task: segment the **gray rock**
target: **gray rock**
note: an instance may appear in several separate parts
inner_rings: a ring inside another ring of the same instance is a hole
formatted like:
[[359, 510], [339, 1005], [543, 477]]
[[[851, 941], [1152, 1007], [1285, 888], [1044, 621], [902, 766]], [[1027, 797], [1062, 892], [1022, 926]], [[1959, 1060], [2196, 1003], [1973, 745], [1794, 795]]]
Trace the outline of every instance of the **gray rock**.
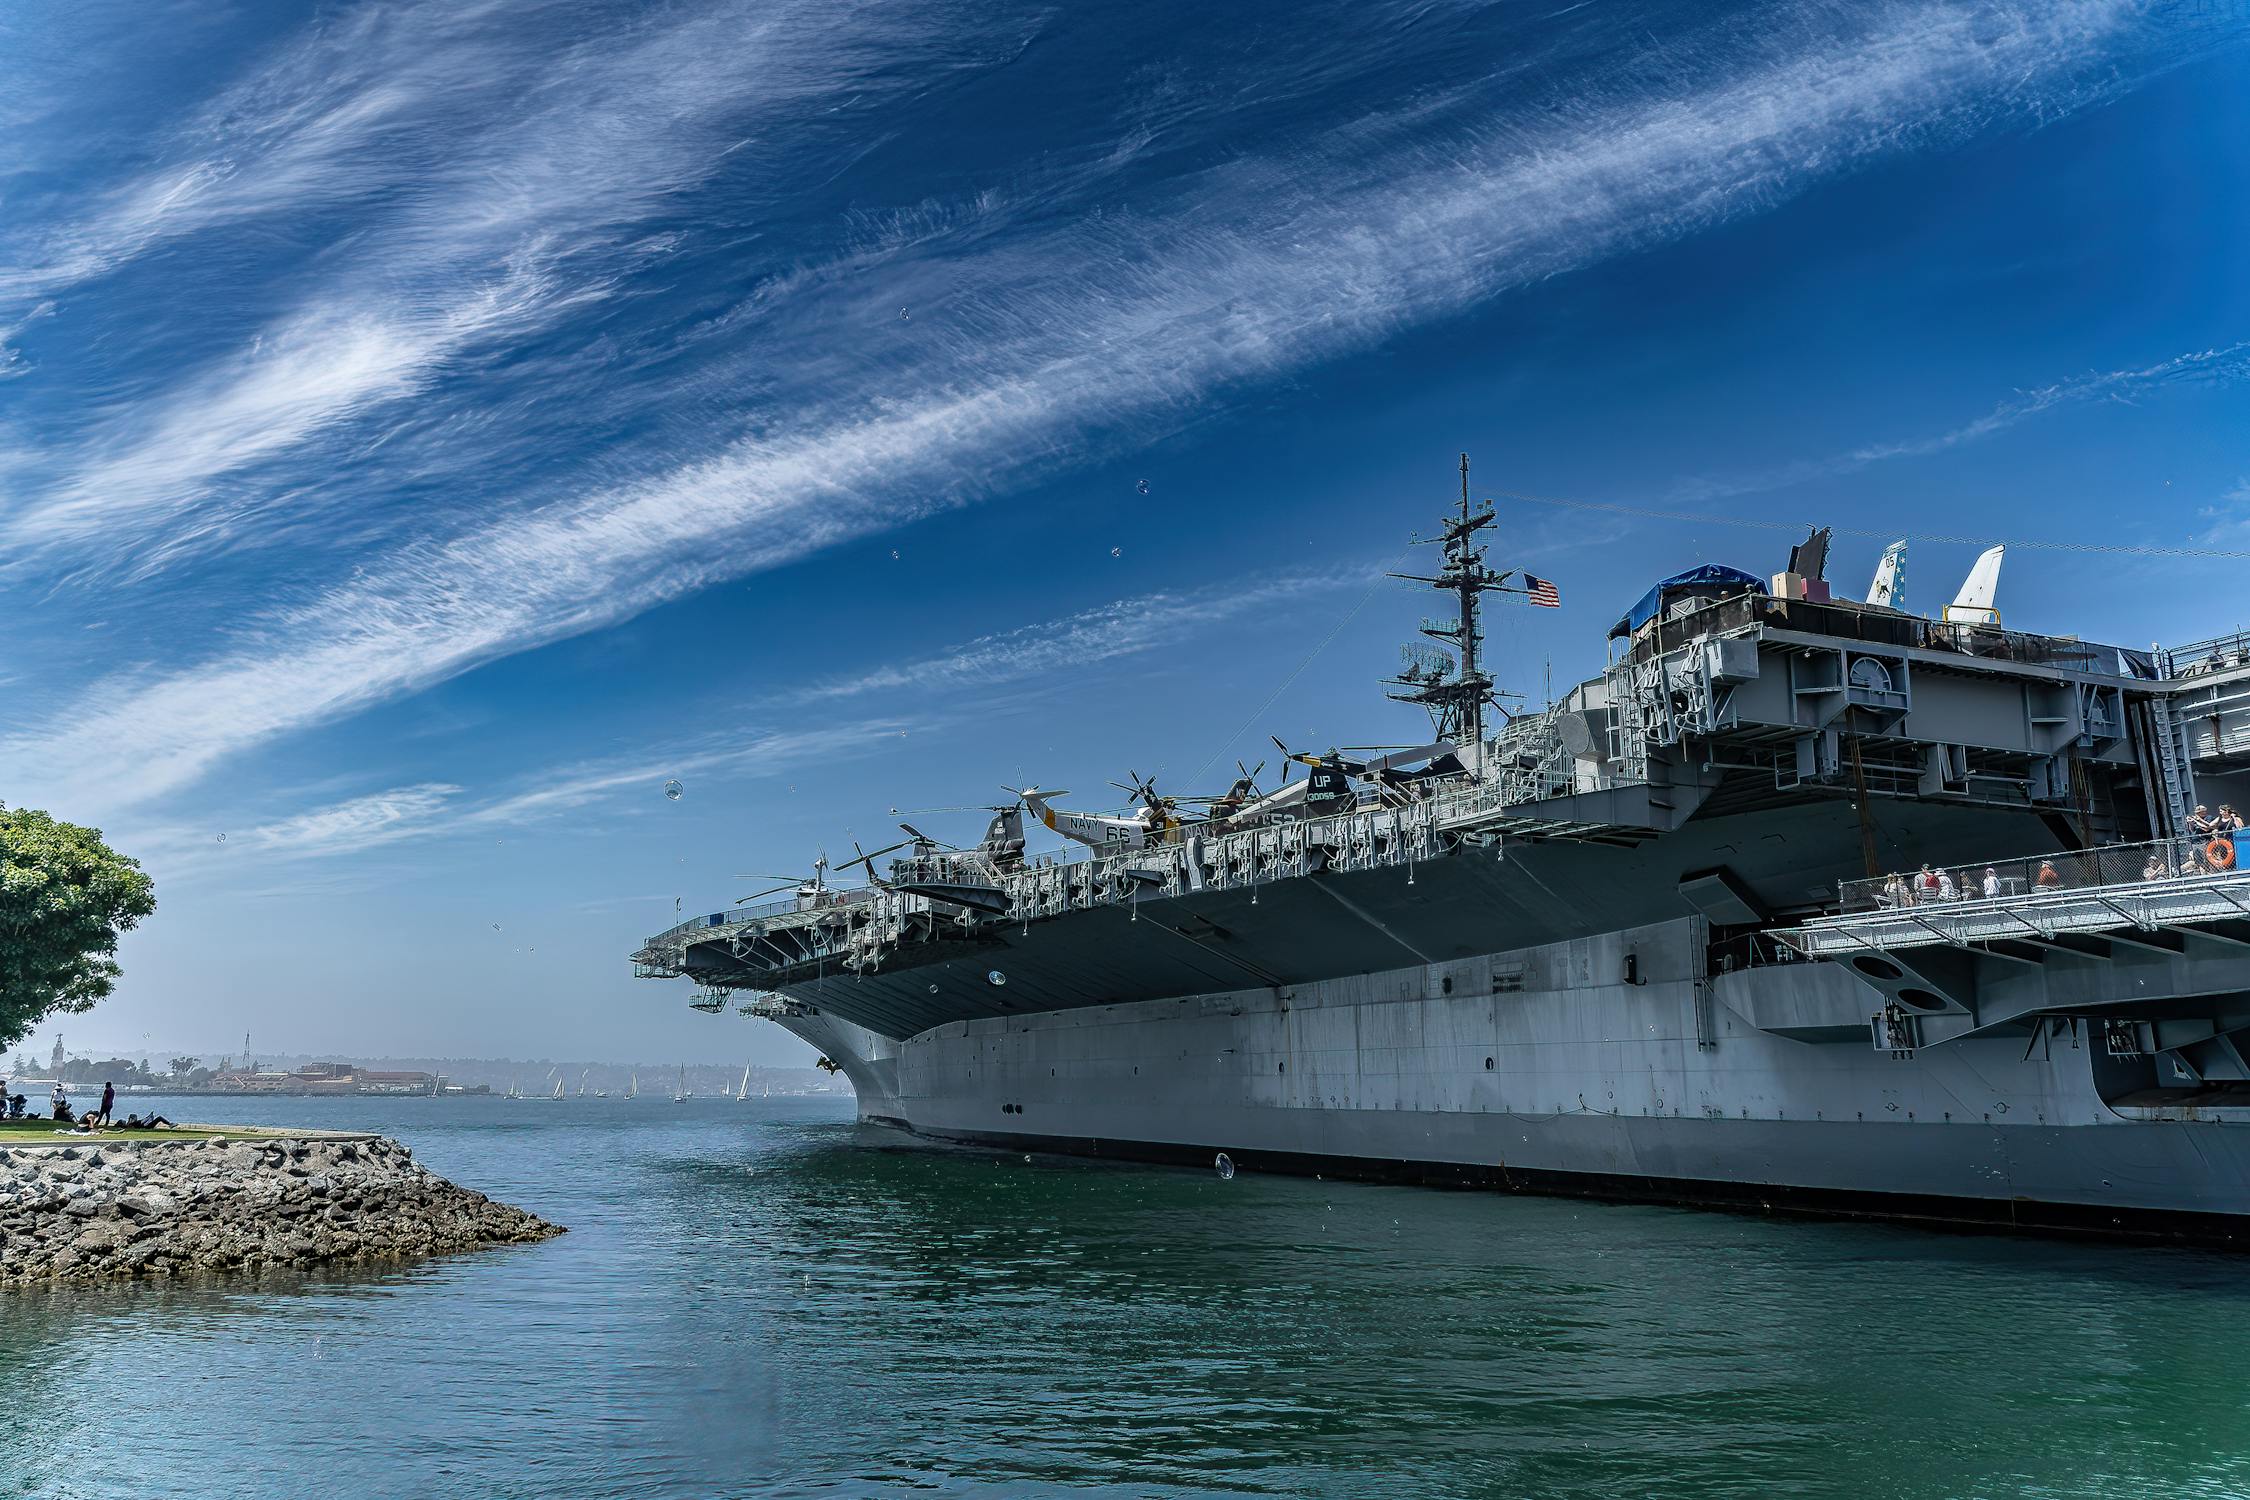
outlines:
[[168, 1141], [0, 1150], [0, 1286], [142, 1277], [355, 1259], [391, 1259], [542, 1239], [562, 1231], [536, 1217], [445, 1181], [413, 1162], [410, 1151], [394, 1141]]

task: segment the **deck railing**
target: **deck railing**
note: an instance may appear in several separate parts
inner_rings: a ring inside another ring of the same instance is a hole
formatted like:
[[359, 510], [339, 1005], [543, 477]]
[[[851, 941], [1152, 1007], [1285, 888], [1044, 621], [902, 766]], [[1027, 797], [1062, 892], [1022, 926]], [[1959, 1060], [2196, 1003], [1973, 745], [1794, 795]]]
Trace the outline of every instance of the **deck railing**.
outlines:
[[2225, 833], [1954, 865], [1928, 865], [1883, 876], [1840, 883], [1840, 908], [1844, 913], [1958, 904], [2051, 891], [2126, 886], [2225, 873], [2241, 868], [2250, 857], [2250, 839], [2238, 844], [2236, 834]]

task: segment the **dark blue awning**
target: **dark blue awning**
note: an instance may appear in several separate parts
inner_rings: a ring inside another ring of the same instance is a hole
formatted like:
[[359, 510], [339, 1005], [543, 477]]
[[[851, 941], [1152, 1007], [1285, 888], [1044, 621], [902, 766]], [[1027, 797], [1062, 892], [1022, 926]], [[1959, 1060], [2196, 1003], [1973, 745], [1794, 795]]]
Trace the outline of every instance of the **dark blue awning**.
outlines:
[[1667, 578], [1649, 590], [1609, 632], [1611, 639], [1631, 634], [1657, 615], [1671, 598], [1689, 593], [1731, 594], [1748, 591], [1767, 592], [1765, 582], [1755, 575], [1726, 565], [1706, 564]]

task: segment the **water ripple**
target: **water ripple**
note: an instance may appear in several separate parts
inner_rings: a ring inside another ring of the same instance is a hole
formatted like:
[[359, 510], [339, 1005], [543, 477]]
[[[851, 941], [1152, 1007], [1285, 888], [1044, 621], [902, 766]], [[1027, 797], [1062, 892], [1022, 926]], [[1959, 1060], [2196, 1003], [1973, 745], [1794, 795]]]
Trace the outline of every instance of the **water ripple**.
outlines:
[[35, 1495], [289, 1495], [336, 1492], [472, 1496], [1116, 1493], [1122, 1495], [1684, 1495], [2230, 1494], [2250, 1484], [2229, 1353], [2250, 1331], [2239, 1261], [2204, 1255], [1353, 1185], [873, 1145], [835, 1101], [660, 1104], [272, 1101], [244, 1107], [313, 1123], [371, 1123], [405, 1137], [432, 1167], [571, 1226], [557, 1241], [387, 1270], [14, 1295], [0, 1302], [0, 1361], [11, 1373], [0, 1487]]

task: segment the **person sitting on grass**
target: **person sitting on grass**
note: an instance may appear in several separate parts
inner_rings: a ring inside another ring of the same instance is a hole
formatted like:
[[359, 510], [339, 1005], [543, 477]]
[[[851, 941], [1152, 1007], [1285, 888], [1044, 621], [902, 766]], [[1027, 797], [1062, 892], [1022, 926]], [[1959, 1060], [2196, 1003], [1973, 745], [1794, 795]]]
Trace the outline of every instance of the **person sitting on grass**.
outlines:
[[158, 1130], [174, 1128], [174, 1123], [152, 1111], [146, 1119], [137, 1114], [129, 1114], [120, 1128], [131, 1130], [136, 1129]]
[[27, 1097], [21, 1093], [17, 1093], [4, 1100], [4, 1117], [10, 1120], [24, 1120], [27, 1114]]
[[72, 1123], [74, 1119], [66, 1094], [59, 1080], [53, 1085], [50, 1101], [52, 1120], [62, 1123]]

